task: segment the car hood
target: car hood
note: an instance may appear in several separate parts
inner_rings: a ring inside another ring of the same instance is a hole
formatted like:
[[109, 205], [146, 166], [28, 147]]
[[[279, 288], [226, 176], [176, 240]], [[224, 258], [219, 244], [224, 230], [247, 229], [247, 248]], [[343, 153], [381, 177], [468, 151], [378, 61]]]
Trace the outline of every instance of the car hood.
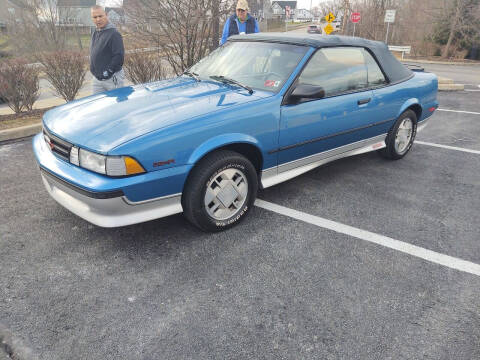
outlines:
[[44, 116], [43, 122], [47, 129], [56, 135], [76, 145], [96, 151], [105, 153], [117, 146], [125, 142], [145, 134], [192, 118], [230, 107], [267, 97], [272, 96], [271, 92], [255, 91], [251, 96], [246, 90], [210, 81], [204, 81], [198, 82], [192, 79], [181, 77], [177, 78], [148, 84], [122, 88], [80, 99], [48, 111]]

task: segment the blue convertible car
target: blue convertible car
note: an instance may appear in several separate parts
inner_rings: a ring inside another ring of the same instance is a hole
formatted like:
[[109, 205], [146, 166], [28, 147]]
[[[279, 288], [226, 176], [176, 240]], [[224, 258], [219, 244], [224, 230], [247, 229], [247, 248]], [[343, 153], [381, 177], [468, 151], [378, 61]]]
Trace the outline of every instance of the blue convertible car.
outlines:
[[210, 54], [177, 78], [136, 86], [123, 88], [77, 100], [49, 111], [43, 117], [43, 132], [33, 139], [33, 146], [45, 187], [54, 199], [77, 215], [99, 226], [110, 227], [129, 225], [182, 212], [193, 224], [206, 231], [218, 231], [232, 226], [245, 217], [251, 208], [258, 190], [280, 183], [335, 159], [377, 150], [390, 159], [400, 159], [410, 150], [417, 131], [424, 126], [437, 107], [437, 77], [431, 73], [410, 71], [395, 59], [383, 43], [348, 37], [274, 34], [252, 34], [231, 37], [227, 43]]

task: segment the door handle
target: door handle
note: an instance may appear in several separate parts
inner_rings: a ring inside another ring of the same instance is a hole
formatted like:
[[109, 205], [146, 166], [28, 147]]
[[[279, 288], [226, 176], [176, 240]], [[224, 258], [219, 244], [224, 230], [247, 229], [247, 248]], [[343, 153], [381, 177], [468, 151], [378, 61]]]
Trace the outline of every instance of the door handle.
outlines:
[[371, 98], [368, 98], [364, 99], [358, 100], [357, 104], [360, 105], [366, 104], [370, 102], [371, 100]]

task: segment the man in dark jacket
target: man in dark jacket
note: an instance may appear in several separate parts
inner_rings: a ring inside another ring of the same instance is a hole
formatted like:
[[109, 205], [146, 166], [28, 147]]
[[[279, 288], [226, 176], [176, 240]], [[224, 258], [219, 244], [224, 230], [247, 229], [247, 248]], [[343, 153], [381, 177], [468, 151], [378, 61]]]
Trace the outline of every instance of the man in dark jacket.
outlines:
[[114, 25], [110, 23], [103, 7], [96, 5], [91, 8], [91, 15], [96, 28], [92, 36], [90, 48], [90, 70], [94, 77], [93, 82], [93, 93], [111, 90], [123, 86], [124, 76], [122, 67], [124, 60], [124, 47], [121, 34], [117, 31]]
[[222, 35], [221, 44], [222, 45], [226, 42], [229, 36], [240, 34], [259, 33], [259, 28], [258, 23], [255, 18], [251, 16], [248, 12], [248, 5], [247, 0], [238, 0], [236, 8], [236, 14], [229, 17], [225, 23]]

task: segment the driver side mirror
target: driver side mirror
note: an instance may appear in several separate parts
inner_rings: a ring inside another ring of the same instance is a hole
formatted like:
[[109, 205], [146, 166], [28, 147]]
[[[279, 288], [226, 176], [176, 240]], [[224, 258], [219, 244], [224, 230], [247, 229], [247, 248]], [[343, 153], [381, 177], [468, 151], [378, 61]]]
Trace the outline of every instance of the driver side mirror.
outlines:
[[325, 97], [325, 92], [323, 88], [319, 86], [310, 85], [306, 84], [301, 84], [296, 86], [294, 90], [291, 93], [289, 97], [289, 103], [296, 104], [304, 101], [301, 100], [316, 99], [320, 99]]

